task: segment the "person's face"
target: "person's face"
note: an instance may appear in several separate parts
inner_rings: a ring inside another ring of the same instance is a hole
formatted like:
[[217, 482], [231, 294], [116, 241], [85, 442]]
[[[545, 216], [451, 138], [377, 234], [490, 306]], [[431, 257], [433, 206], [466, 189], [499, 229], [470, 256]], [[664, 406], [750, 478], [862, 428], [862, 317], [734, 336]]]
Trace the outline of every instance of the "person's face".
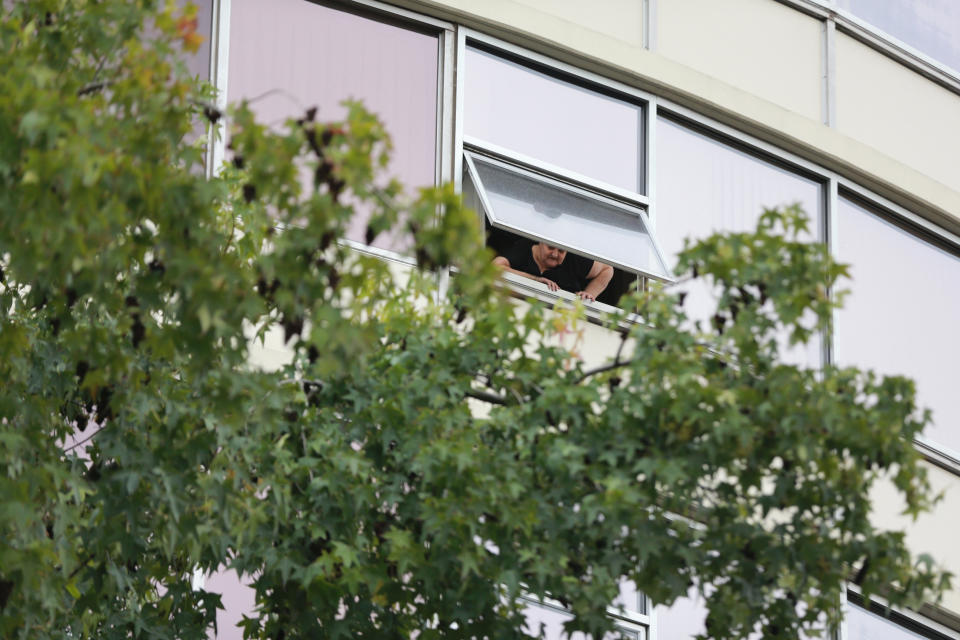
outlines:
[[545, 243], [540, 243], [541, 253], [541, 259], [547, 269], [555, 268], [561, 264], [564, 261], [567, 251]]

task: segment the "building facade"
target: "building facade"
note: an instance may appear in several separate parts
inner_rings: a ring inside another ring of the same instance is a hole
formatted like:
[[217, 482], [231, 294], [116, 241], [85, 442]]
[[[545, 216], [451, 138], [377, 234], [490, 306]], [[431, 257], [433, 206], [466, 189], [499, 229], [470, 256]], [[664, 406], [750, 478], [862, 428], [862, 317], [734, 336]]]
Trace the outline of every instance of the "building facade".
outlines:
[[[199, 26], [211, 36], [192, 69], [216, 86], [224, 103], [247, 98], [263, 122], [276, 123], [315, 104], [323, 121], [343, 117], [342, 98], [358, 98], [383, 119], [396, 145], [390, 173], [411, 186], [454, 181], [482, 217], [494, 249], [522, 239], [543, 240], [615, 267], [608, 293], [587, 311], [600, 318], [621, 293], [650, 279], [671, 280], [670, 266], [685, 237], [752, 228], [763, 207], [799, 203], [811, 217], [810, 239], [825, 243], [839, 261], [852, 264], [851, 295], [836, 316], [832, 335], [787, 357], [805, 365], [850, 364], [917, 379], [919, 401], [933, 411], [933, 425], [914, 443], [926, 459], [932, 484], [945, 495], [935, 511], [914, 522], [901, 518], [893, 494], [878, 490], [873, 504], [878, 525], [905, 530], [914, 553], [928, 552], [954, 573], [960, 573], [960, 550], [951, 537], [960, 521], [960, 404], [953, 393], [960, 379], [960, 8], [954, 0], [436, 0], [313, 2], [309, 0], [208, 0], [200, 3]], [[960, 587], [918, 611], [881, 612], [883, 602], [865, 603], [852, 584], [844, 596], [848, 615], [840, 639], [960, 638]], [[625, 638], [683, 639], [702, 631], [704, 609], [694, 597], [663, 608], [624, 587], [618, 617]], [[401, 241], [387, 236], [368, 247], [363, 242], [364, 221], [358, 219], [349, 239], [355, 247], [407, 268], [415, 264]], [[565, 613], [551, 603], [531, 602], [531, 623], [546, 623], [549, 637], [558, 637]], [[518, 294], [552, 301], [571, 297], [527, 279], [507, 277]], [[585, 336], [598, 360], [609, 354], [617, 338], [592, 325]], [[207, 586], [224, 585], [226, 603], [242, 610], [244, 593], [233, 594], [225, 578], [215, 577]], [[213, 167], [223, 160], [223, 141], [210, 145]], [[230, 612], [220, 623], [221, 637], [231, 637]], [[705, 292], [691, 291], [693, 313]], [[266, 349], [262, 358], [283, 357]]]

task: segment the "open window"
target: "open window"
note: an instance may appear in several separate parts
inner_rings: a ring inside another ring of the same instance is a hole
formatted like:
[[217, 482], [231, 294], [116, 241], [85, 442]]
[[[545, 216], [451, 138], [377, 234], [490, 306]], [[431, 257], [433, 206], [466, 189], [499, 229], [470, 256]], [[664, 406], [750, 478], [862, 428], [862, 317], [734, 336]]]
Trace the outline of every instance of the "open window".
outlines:
[[[511, 164], [467, 151], [465, 155], [465, 189], [472, 204], [485, 214], [491, 242], [498, 245], [513, 238], [524, 238], [534, 241], [544, 241], [582, 256], [606, 263], [623, 272], [669, 281], [672, 277], [641, 209]], [[506, 247], [494, 246], [497, 251]]]
[[[543, 62], [488, 48], [485, 43], [469, 43], [464, 54], [464, 111], [463, 190], [467, 203], [483, 215], [488, 245], [501, 257], [525, 255], [527, 267], [510, 266], [534, 277], [549, 275], [526, 254], [541, 243], [567, 251], [564, 261], [576, 263], [579, 274], [597, 262], [613, 267], [613, 276], [596, 300], [616, 306], [624, 293], [641, 288], [646, 278], [670, 282], [673, 278], [656, 240], [648, 216], [646, 142], [647, 102], [641, 97], [624, 93], [621, 87], [572, 74]], [[561, 289], [576, 292], [559, 282]]]

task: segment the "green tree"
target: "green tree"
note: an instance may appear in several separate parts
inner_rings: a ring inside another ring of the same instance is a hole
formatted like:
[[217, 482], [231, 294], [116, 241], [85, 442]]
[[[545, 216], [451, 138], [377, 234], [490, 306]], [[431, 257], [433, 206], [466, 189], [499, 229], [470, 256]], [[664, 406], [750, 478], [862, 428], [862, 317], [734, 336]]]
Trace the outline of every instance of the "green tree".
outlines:
[[[711, 283], [721, 294], [710, 325], [690, 329], [681, 295], [660, 286], [635, 299], [644, 323], [607, 318], [624, 339], [609, 366], [591, 370], [553, 338], [579, 321], [577, 313], [515, 307], [498, 285], [475, 220], [449, 186], [422, 190], [414, 203], [401, 204], [400, 186], [373, 180], [385, 164], [390, 142], [378, 121], [356, 104], [344, 122], [322, 123], [309, 110], [276, 134], [257, 124], [242, 104], [228, 116], [205, 104], [210, 95], [187, 79], [175, 52], [198, 44], [189, 19], [148, 0], [34, 0], [5, 4], [0, 34], [0, 476], [0, 632], [4, 637], [201, 638], [212, 625], [219, 597], [191, 586], [192, 572], [230, 566], [253, 582], [259, 607], [245, 621], [246, 637], [520, 637], [524, 618], [515, 598], [523, 592], [563, 600], [576, 615], [567, 628], [599, 633], [611, 627], [603, 612], [623, 577], [662, 603], [696, 586], [708, 596], [710, 637], [736, 638], [760, 628], [770, 637], [794, 637], [798, 629], [838, 621], [837, 594], [847, 578], [899, 605], [937, 595], [949, 581], [927, 558], [911, 559], [900, 534], [875, 530], [869, 520], [868, 490], [879, 478], [891, 478], [914, 515], [930, 506], [930, 489], [911, 441], [929, 419], [915, 409], [913, 383], [845, 368], [816, 372], [781, 363], [778, 332], [802, 343], [827, 322], [833, 305], [827, 292], [845, 272], [820, 247], [795, 240], [806, 219], [797, 210], [767, 211], [754, 233], [711, 236], [682, 253], [679, 271]], [[371, 211], [369, 237], [396, 227], [411, 233], [420, 269], [404, 276], [337, 243], [357, 206]], [[228, 121], [232, 166], [217, 178], [204, 179], [202, 147], [188, 142], [199, 118]], [[294, 355], [283, 370], [267, 373], [249, 365], [250, 344], [272, 324], [282, 326]], [[436, 274], [453, 264], [459, 271], [439, 297]]]

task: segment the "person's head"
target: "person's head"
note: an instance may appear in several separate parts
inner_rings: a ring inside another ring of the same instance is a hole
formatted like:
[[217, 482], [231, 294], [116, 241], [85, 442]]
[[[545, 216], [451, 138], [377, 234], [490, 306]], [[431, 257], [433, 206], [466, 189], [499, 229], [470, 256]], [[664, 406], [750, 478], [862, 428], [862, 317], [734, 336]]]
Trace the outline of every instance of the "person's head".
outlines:
[[558, 247], [542, 242], [537, 244], [540, 260], [544, 268], [549, 269], [555, 268], [563, 262], [566, 256], [567, 251]]

